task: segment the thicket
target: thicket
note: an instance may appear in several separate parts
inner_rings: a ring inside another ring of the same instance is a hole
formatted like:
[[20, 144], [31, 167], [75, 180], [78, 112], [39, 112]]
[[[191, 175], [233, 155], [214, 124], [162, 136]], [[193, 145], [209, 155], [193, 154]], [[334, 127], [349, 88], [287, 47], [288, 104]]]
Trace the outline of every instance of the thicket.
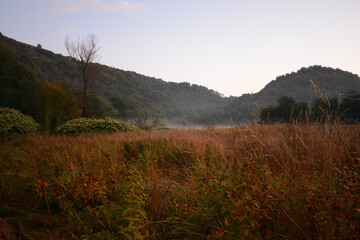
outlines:
[[84, 133], [109, 133], [119, 131], [132, 131], [136, 130], [136, 127], [128, 123], [110, 118], [99, 119], [87, 118], [79, 118], [81, 119], [76, 119], [68, 121], [63, 124], [59, 126], [55, 129], [55, 133], [59, 134], [70, 135], [78, 135]]
[[278, 100], [279, 105], [275, 107], [271, 106], [266, 108], [261, 109], [260, 116], [261, 122], [268, 123], [282, 122], [287, 123], [294, 120], [300, 122], [319, 122], [323, 123], [327, 121], [342, 121], [348, 123], [352, 123], [359, 122], [360, 118], [360, 92], [354, 91], [349, 91], [348, 93], [342, 96], [329, 98], [320, 92], [319, 91], [320, 97], [315, 99], [310, 106], [303, 102], [297, 103], [294, 98], [286, 96], [282, 97]]
[[40, 83], [39, 87], [35, 90], [36, 99], [33, 103], [34, 107], [37, 111], [32, 115], [38, 120], [42, 127], [45, 132], [50, 132], [56, 127], [68, 120], [78, 117], [80, 113], [76, 99], [72, 94], [66, 91], [61, 87], [53, 83], [45, 81]]
[[62, 239], [229, 239], [356, 239], [359, 233], [360, 153], [360, 125], [323, 124], [319, 125], [290, 125], [277, 126], [252, 126], [223, 130], [212, 129], [196, 131], [134, 132], [72, 137], [62, 136], [40, 136], [12, 140], [0, 146], [0, 238]]
[[39, 131], [40, 127], [40, 125], [34, 121], [34, 119], [29, 116], [25, 115], [14, 109], [0, 107], [0, 136], [3, 137], [9, 137], [15, 135], [23, 135], [35, 133]]
[[300, 121], [304, 121], [308, 112], [308, 107], [306, 103], [297, 103], [294, 98], [288, 96], [284, 96], [278, 99], [279, 106], [273, 107], [271, 106], [267, 108], [263, 108], [260, 113], [260, 120], [263, 122], [269, 123], [280, 122], [284, 122], [288, 123], [290, 120], [295, 119]]

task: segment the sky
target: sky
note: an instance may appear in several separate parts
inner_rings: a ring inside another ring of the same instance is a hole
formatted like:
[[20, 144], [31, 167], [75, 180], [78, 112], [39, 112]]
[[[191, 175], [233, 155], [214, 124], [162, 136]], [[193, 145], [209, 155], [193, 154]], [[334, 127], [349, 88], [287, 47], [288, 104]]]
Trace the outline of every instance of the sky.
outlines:
[[227, 96], [240, 96], [245, 93], [256, 93], [277, 76], [296, 71], [303, 67], [318, 65], [342, 69], [360, 75], [360, 0], [134, 0], [0, 0], [0, 31], [3, 35], [35, 46], [40, 43], [43, 48], [66, 55], [65, 40], [68, 36], [70, 40], [86, 39], [89, 34], [96, 34], [100, 48], [99, 63], [172, 82], [187, 82], [207, 87]]

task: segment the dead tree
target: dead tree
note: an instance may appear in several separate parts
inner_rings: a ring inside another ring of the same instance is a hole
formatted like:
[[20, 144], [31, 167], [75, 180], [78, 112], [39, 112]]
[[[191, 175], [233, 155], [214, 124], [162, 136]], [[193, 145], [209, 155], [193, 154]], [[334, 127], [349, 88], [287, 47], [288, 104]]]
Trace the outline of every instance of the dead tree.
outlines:
[[88, 117], [87, 104], [87, 97], [91, 86], [96, 77], [97, 72], [98, 74], [99, 67], [96, 63], [98, 56], [98, 51], [100, 48], [98, 45], [96, 35], [92, 34], [85, 40], [74, 42], [70, 41], [68, 36], [65, 41], [65, 46], [68, 53], [72, 60], [81, 68], [82, 74], [83, 86], [81, 91], [82, 105], [82, 113], [83, 117]]

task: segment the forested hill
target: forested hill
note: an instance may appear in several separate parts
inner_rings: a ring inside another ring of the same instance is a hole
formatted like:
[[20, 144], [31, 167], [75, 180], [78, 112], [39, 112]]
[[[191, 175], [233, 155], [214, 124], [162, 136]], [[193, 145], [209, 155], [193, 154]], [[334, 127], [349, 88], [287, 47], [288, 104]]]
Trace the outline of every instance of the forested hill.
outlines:
[[[330, 97], [340, 94], [344, 94], [351, 90], [360, 91], [360, 76], [342, 70], [319, 66], [311, 66], [292, 73], [280, 76], [268, 84], [259, 92], [255, 94], [245, 94], [240, 97], [224, 98], [217, 92], [195, 84], [166, 82], [162, 80], [142, 75], [134, 72], [121, 70], [100, 64], [100, 72], [91, 89], [93, 98], [98, 100], [93, 105], [101, 105], [110, 109], [117, 105], [118, 117], [130, 119], [152, 119], [157, 118], [177, 124], [230, 124], [229, 112], [233, 120], [244, 121], [252, 118], [251, 111], [255, 110], [255, 104], [260, 108], [278, 104], [277, 100], [282, 96], [291, 96], [298, 102], [302, 101], [307, 102], [316, 98], [310, 79], [325, 93]], [[0, 34], [0, 43], [12, 50], [17, 60], [33, 71], [37, 79], [53, 82], [76, 94], [81, 87], [81, 73], [76, 64], [68, 57], [43, 49], [40, 44], [36, 47], [16, 41]], [[115, 98], [115, 102], [109, 103]]]
[[351, 90], [360, 91], [360, 80], [359, 76], [343, 70], [315, 65], [306, 68], [302, 68], [296, 72], [279, 76], [274, 80], [269, 83], [259, 92], [255, 94], [246, 94], [236, 99], [230, 104], [227, 106], [226, 111], [231, 112], [233, 117], [239, 115], [239, 119], [247, 119], [251, 117], [248, 110], [254, 108], [255, 104], [260, 108], [272, 105], [277, 105], [277, 100], [282, 96], [288, 96], [293, 97], [296, 101], [308, 103], [317, 98], [312, 85], [311, 80], [319, 87], [322, 92], [327, 94], [328, 97], [331, 97], [345, 94]]
[[[134, 72], [121, 70], [103, 65], [100, 65], [100, 72], [92, 87], [91, 91], [95, 94], [99, 95], [108, 100], [116, 97], [125, 103], [125, 107], [124, 114], [126, 118], [153, 118], [168, 119], [173, 122], [178, 123], [227, 123], [228, 118], [224, 110], [226, 105], [230, 103], [235, 98], [224, 98], [217, 92], [195, 84], [166, 82], [162, 80], [138, 74]], [[80, 88], [81, 80], [81, 73], [77, 66], [71, 59], [60, 54], [56, 54], [52, 52], [42, 48], [40, 44], [37, 47], [22, 43], [2, 35], [0, 35], [0, 42], [12, 49], [18, 61], [30, 68], [39, 80], [45, 80], [59, 84], [66, 88], [75, 90]]]

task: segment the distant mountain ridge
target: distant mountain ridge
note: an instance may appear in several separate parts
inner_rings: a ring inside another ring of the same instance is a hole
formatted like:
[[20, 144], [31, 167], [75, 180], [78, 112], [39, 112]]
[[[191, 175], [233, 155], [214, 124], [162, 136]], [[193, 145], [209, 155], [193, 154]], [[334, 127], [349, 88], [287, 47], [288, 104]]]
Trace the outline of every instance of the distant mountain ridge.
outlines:
[[[230, 118], [244, 121], [252, 118], [251, 113], [255, 106], [262, 107], [277, 104], [277, 100], [282, 96], [292, 96], [298, 101], [307, 102], [316, 97], [310, 80], [319, 86], [321, 90], [331, 96], [345, 93], [350, 90], [360, 91], [360, 79], [358, 75], [338, 69], [329, 68], [316, 65], [300, 69], [299, 71], [283, 75], [268, 83], [260, 92], [253, 94], [245, 94], [240, 97], [222, 97], [220, 93], [202, 86], [188, 83], [180, 83], [168, 82], [129, 71], [122, 70], [99, 64], [100, 72], [92, 87], [93, 91], [109, 100], [114, 97], [118, 97], [129, 106], [128, 117], [139, 117], [139, 113], [147, 117], [165, 119], [180, 124], [194, 123], [199, 124], [230, 124]], [[81, 81], [81, 74], [75, 63], [68, 57], [43, 49], [39, 44], [37, 47], [16, 41], [0, 34], [0, 43], [4, 44], [13, 50], [18, 61], [29, 67], [36, 75], [39, 80], [47, 80], [69, 88], [79, 88]]]

